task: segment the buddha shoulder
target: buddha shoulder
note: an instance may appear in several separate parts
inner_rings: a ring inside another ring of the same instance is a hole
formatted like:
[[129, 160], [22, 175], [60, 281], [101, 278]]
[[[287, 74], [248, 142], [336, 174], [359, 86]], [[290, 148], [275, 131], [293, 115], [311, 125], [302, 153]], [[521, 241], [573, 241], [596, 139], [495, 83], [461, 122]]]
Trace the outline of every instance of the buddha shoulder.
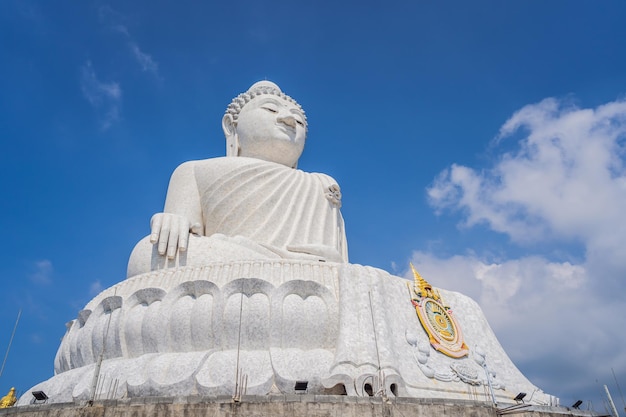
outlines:
[[171, 177], [183, 177], [194, 176], [198, 180], [207, 176], [221, 176], [229, 172], [251, 170], [280, 172], [284, 174], [295, 173], [302, 175], [313, 175], [323, 177], [328, 179], [327, 181], [333, 182], [334, 180], [327, 175], [314, 173], [314, 174], [304, 172], [300, 170], [288, 167], [278, 163], [263, 160], [255, 158], [243, 157], [224, 157], [219, 157], [201, 160], [194, 160], [185, 162], [178, 166]]

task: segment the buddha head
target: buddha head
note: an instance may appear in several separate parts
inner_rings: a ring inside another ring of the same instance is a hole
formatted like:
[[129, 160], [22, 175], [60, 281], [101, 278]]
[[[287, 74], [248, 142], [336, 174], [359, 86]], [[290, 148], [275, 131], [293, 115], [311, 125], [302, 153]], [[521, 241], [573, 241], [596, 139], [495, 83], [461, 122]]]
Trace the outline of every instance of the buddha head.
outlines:
[[307, 130], [307, 123], [304, 111], [298, 103], [290, 97], [284, 94], [276, 84], [268, 81], [260, 81], [251, 86], [248, 91], [237, 96], [228, 107], [222, 121], [222, 125], [227, 144], [227, 156], [241, 156], [255, 158], [277, 163], [290, 167], [295, 168], [304, 148]]

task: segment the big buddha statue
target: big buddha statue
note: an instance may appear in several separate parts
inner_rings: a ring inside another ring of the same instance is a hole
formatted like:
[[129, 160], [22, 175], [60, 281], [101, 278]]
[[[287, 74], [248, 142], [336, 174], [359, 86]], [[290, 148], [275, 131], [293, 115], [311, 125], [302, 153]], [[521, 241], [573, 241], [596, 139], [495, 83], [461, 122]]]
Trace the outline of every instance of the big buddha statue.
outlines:
[[[306, 142], [307, 120], [301, 106], [270, 81], [260, 81], [231, 101], [222, 120], [227, 156], [186, 162], [175, 169], [171, 177], [163, 211], [152, 216], [149, 235], [138, 242], [130, 256], [126, 279], [97, 295], [69, 324], [55, 359], [55, 375], [31, 389], [46, 391], [50, 402], [154, 396], [282, 395], [306, 386], [307, 392], [321, 395], [433, 397], [512, 403], [517, 392], [532, 392], [531, 402], [550, 405], [556, 400], [531, 384], [507, 357], [477, 304], [462, 294], [435, 288], [415, 270], [412, 282], [373, 267], [349, 264], [339, 185], [328, 175], [303, 172], [296, 167]], [[19, 402], [26, 405], [32, 399], [27, 393]]]
[[158, 268], [179, 265], [202, 265], [213, 261], [265, 259], [307, 259], [320, 261], [347, 262], [347, 251], [343, 220], [340, 213], [341, 196], [339, 187], [331, 177], [323, 174], [311, 174], [295, 169], [304, 148], [307, 130], [305, 113], [299, 105], [271, 82], [263, 81], [255, 84], [246, 92], [234, 98], [221, 121], [227, 144], [227, 157], [185, 162], [176, 169], [171, 178], [163, 212], [153, 215], [151, 223], [151, 235], [139, 243], [131, 256], [128, 269], [128, 277]]

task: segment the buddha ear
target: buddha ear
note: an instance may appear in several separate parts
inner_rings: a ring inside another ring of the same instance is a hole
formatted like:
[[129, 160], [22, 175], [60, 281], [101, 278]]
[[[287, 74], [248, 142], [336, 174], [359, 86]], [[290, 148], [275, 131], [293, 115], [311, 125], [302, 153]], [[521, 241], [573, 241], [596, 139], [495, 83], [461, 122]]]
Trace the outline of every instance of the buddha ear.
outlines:
[[222, 126], [224, 134], [226, 138], [226, 156], [239, 156], [239, 143], [236, 128], [236, 124], [231, 114], [228, 113], [223, 116], [222, 122]]

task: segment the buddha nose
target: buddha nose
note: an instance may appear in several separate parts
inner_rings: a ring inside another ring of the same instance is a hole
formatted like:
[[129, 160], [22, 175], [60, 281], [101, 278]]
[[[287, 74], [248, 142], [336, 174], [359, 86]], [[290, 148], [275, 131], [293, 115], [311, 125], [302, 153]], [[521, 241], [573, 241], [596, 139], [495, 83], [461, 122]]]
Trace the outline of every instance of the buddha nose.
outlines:
[[297, 123], [295, 118], [293, 115], [289, 114], [284, 114], [286, 115], [280, 115], [277, 119], [278, 122], [283, 123], [293, 128], [295, 128]]

